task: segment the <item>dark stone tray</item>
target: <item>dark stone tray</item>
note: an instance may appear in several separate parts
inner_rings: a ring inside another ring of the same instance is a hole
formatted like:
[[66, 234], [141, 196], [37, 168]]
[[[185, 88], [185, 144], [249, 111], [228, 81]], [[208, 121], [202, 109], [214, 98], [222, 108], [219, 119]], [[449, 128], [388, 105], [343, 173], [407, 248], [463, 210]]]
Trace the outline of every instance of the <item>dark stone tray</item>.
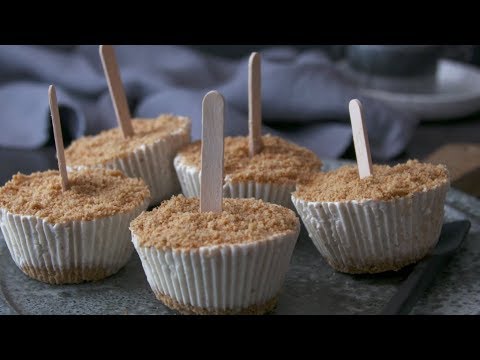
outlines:
[[[110, 278], [94, 283], [56, 286], [46, 284], [30, 279], [21, 272], [13, 262], [2, 238], [0, 242], [0, 314], [175, 314], [157, 301], [149, 287], [138, 257], [135, 252], [125, 268]], [[389, 301], [409, 274], [413, 267], [408, 267], [398, 272], [370, 275], [353, 276], [335, 272], [327, 265], [313, 245], [305, 229], [302, 229], [275, 314], [378, 314]], [[471, 223], [471, 229], [463, 245], [450, 262], [436, 278], [433, 284], [421, 297], [412, 310], [413, 314], [480, 314], [480, 216], [480, 201], [463, 193], [452, 189], [448, 194], [446, 208], [445, 221], [468, 219]], [[330, 160], [326, 165], [326, 169], [335, 167], [342, 163]]]

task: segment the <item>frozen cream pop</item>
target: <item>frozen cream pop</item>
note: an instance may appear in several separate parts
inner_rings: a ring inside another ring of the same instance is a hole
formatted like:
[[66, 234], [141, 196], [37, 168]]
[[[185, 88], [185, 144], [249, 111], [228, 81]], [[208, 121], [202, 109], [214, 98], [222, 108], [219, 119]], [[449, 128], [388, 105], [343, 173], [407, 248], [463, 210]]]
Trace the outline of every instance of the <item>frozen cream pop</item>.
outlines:
[[174, 194], [180, 192], [180, 186], [173, 165], [173, 159], [179, 149], [190, 142], [191, 123], [190, 118], [168, 114], [159, 115], [156, 119], [131, 118], [129, 109], [114, 52], [113, 47], [104, 44], [100, 48], [100, 55], [107, 80], [119, 127], [104, 131], [94, 136], [88, 136], [75, 140], [66, 150], [67, 169], [102, 168], [122, 170], [128, 177], [141, 178], [148, 184], [151, 194], [151, 205], [155, 205]]
[[127, 263], [133, 251], [128, 226], [133, 219], [146, 209], [150, 199], [150, 193], [146, 184], [140, 179], [128, 178], [119, 171], [103, 169], [89, 169], [67, 172], [63, 150], [63, 142], [55, 90], [52, 85], [49, 90], [50, 103], [57, 155], [60, 171], [52, 171], [36, 172], [29, 175], [17, 174], [0, 189], [0, 227], [11, 255], [15, 263], [27, 276], [37, 280], [53, 284], [77, 283], [102, 279], [115, 273]]
[[[223, 184], [224, 196], [234, 198], [255, 198], [289, 207], [293, 207], [290, 200], [291, 192], [295, 190], [296, 183], [309, 176], [311, 172], [316, 172], [320, 170], [322, 163], [312, 151], [289, 142], [279, 137], [261, 134], [261, 89], [260, 56], [257, 52], [250, 56], [249, 71], [249, 136], [225, 137], [225, 170]], [[197, 141], [181, 149], [175, 158], [174, 163], [182, 189], [183, 194], [188, 197], [198, 197], [200, 189], [201, 149], [201, 142]]]
[[149, 283], [157, 298], [170, 308], [185, 314], [262, 314], [274, 310], [300, 230], [299, 220], [292, 210], [256, 199], [223, 199], [223, 122], [224, 102], [220, 94], [216, 91], [207, 93], [203, 102], [203, 113], [200, 198], [187, 198], [182, 195], [172, 197], [150, 212], [144, 212], [131, 223], [132, 240], [139, 255]]
[[438, 241], [443, 221], [445, 197], [449, 187], [449, 175], [445, 166], [421, 163], [414, 159], [392, 167], [385, 165], [372, 165], [367, 133], [360, 102], [353, 99], [350, 103], [351, 124], [357, 161], [357, 166], [345, 166], [329, 172], [315, 174], [307, 181], [299, 185], [292, 196], [292, 200], [309, 233], [311, 239], [325, 260], [336, 270], [347, 273], [375, 273], [398, 269], [420, 260], [432, 250]]

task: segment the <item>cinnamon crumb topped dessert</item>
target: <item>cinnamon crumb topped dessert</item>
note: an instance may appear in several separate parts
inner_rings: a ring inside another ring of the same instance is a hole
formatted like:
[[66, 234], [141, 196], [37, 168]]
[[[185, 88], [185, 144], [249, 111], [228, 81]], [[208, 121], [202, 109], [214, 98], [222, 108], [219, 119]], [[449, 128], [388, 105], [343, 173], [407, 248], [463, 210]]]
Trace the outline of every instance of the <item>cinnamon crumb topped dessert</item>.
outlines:
[[69, 189], [62, 192], [61, 179], [58, 171], [35, 172], [29, 175], [17, 174], [0, 189], [0, 226], [13, 260], [26, 275], [38, 280], [54, 284], [76, 283], [101, 279], [113, 274], [126, 264], [132, 252], [128, 228], [130, 222], [147, 207], [150, 197], [150, 191], [142, 179], [127, 178], [121, 171], [100, 169], [90, 169], [69, 172]]
[[144, 212], [131, 223], [132, 240], [139, 255], [149, 283], [157, 298], [169, 307], [185, 314], [262, 314], [275, 308], [277, 296], [281, 288], [299, 232], [299, 220], [292, 210], [255, 199], [223, 199], [223, 212], [199, 212], [199, 198], [188, 198], [181, 195], [173, 197], [151, 212]]
[[[224, 160], [225, 172], [224, 197], [247, 198], [251, 197], [285, 206], [291, 206], [290, 196], [297, 183], [306, 178], [313, 172], [319, 171], [322, 165], [321, 160], [311, 151], [275, 136], [266, 135], [262, 136], [264, 146], [261, 152], [250, 158], [247, 137], [226, 137], [224, 145]], [[175, 158], [174, 163], [182, 188], [183, 194], [188, 197], [198, 197], [200, 189], [200, 178], [201, 158], [200, 154], [201, 142], [197, 141], [181, 149]]]
[[422, 163], [416, 160], [411, 160], [395, 166], [373, 165], [373, 175], [363, 179], [359, 179], [357, 166], [345, 166], [331, 172], [315, 174], [308, 180], [298, 185], [296, 190], [292, 195], [292, 200], [314, 243], [327, 262], [336, 270], [348, 273], [374, 273], [392, 270], [398, 270], [407, 265], [418, 261], [428, 254], [437, 243], [443, 222], [444, 204], [449, 185], [449, 175], [445, 166]]
[[151, 204], [154, 205], [180, 191], [180, 186], [173, 165], [173, 158], [179, 149], [190, 142], [191, 120], [185, 117], [170, 115], [161, 115], [155, 119], [132, 119], [132, 124], [134, 131], [134, 135], [125, 139], [120, 129], [116, 128], [104, 131], [94, 136], [88, 136], [75, 140], [65, 151], [66, 160], [69, 170], [73, 169], [94, 168], [101, 167], [121, 170], [128, 176], [135, 178], [142, 178], [150, 188], [152, 199]]

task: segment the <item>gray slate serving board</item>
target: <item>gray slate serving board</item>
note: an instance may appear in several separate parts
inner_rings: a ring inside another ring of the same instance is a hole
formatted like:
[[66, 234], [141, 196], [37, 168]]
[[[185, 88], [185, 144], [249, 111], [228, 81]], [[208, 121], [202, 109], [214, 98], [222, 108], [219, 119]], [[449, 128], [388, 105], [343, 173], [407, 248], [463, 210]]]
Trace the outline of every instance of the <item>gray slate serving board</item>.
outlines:
[[[0, 244], [0, 314], [175, 314], [156, 300], [147, 283], [138, 256], [134, 253], [127, 266], [114, 276], [99, 282], [76, 285], [52, 286], [27, 278], [14, 264], [2, 238]], [[334, 272], [324, 261], [313, 245], [305, 229], [302, 228], [275, 314], [377, 314], [395, 293], [399, 285], [408, 275], [408, 268], [399, 272], [373, 275], [352, 276]], [[413, 314], [480, 314], [480, 201], [463, 193], [452, 189], [447, 196], [445, 221], [468, 219], [471, 223], [470, 232], [462, 247], [413, 309]], [[326, 161], [325, 170], [339, 166], [344, 162]]]

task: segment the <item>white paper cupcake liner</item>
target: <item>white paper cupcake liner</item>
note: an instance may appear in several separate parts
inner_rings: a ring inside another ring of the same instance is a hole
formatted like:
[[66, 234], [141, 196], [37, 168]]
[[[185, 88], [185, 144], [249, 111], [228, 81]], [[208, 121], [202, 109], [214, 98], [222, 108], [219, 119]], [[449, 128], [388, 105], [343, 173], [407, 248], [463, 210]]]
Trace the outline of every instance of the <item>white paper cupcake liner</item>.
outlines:
[[315, 246], [330, 265], [337, 271], [349, 273], [374, 273], [392, 270], [398, 270], [407, 265], [418, 261], [430, 252], [438, 241], [442, 226], [446, 193], [449, 187], [449, 183], [430, 190], [416, 193], [410, 196], [388, 201], [379, 201], [309, 202], [299, 199], [292, 195], [292, 201], [304, 223]]
[[[266, 202], [273, 203], [289, 208], [294, 209], [291, 199], [291, 194], [296, 188], [295, 182], [282, 184], [262, 183], [258, 183], [253, 181], [243, 182], [230, 182], [227, 175], [223, 188], [224, 192], [224, 197], [231, 198], [252, 198], [261, 199]], [[180, 155], [174, 158], [174, 166], [181, 186], [182, 192], [186, 197], [199, 197], [200, 193], [200, 172], [196, 167], [185, 165], [182, 161]]]
[[181, 156], [177, 155], [173, 160], [174, 166], [181, 188], [181, 190], [184, 196], [190, 198], [195, 197], [199, 197], [200, 193], [200, 171], [196, 167], [185, 165], [182, 160]]
[[[87, 167], [100, 167], [120, 170], [129, 177], [138, 178], [142, 178], [148, 186], [151, 194], [151, 206], [159, 204], [163, 200], [170, 198], [171, 196], [180, 192], [180, 185], [173, 166], [173, 159], [180, 148], [190, 143], [191, 124], [188, 122], [188, 129], [185, 133], [183, 129], [152, 144], [144, 145], [136, 149], [125, 157], [114, 159], [102, 165], [89, 166]], [[73, 166], [75, 167], [68, 167], [68, 170], [74, 169], [79, 170], [84, 169], [88, 166]]]
[[90, 221], [74, 221], [62, 224], [53, 225], [38, 217], [13, 214], [4, 209], [0, 209], [0, 226], [10, 253], [15, 263], [26, 275], [40, 281], [55, 284], [77, 283], [102, 279], [115, 273], [123, 267], [129, 259], [133, 250], [130, 237], [129, 225], [131, 221], [147, 208], [149, 201], [145, 201], [142, 205], [127, 213], [118, 214]]
[[139, 255], [148, 281], [153, 291], [158, 296], [166, 296], [183, 306], [197, 309], [199, 313], [223, 313], [235, 313], [255, 305], [263, 305], [276, 297], [282, 286], [298, 236], [300, 227], [299, 223], [295, 230], [283, 235], [278, 235], [266, 240], [251, 243], [217, 246], [210, 246], [187, 250], [160, 250], [154, 247], [141, 247], [136, 235], [132, 233], [132, 241]]

